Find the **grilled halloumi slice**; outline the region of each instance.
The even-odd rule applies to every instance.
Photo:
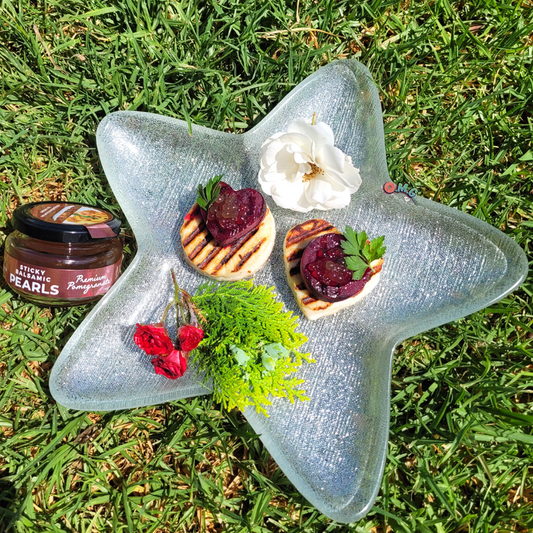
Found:
[[[242,237],[234,243],[223,247],[214,240],[201,216],[199,206],[195,203],[186,216],[180,231],[181,242],[185,253],[187,263],[204,275],[223,281],[235,281],[251,276],[261,268],[268,259],[273,249],[275,238],[275,225],[273,216],[268,208],[265,218],[260,225]]]
[[[284,241],[284,262],[288,283],[294,294],[297,303],[308,320],[315,320],[322,317],[334,314],[343,309],[355,304],[373,290],[378,283],[383,259],[374,260],[371,265],[376,272],[365,285],[362,291],[348,299],[337,302],[329,302],[317,299],[309,292],[300,273],[300,260],[307,245],[315,238],[328,233],[341,233],[332,225],[322,219],[312,219],[291,228],[288,232]]]

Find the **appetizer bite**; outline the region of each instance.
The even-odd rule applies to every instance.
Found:
[[[368,242],[365,231],[358,233],[348,227],[344,235],[328,222],[318,219],[312,219],[291,228],[284,241],[284,262],[288,282],[303,313],[310,321],[333,314],[356,303],[373,290],[379,281],[385,249],[383,236]]]
[[[182,246],[185,252],[187,263],[201,273],[218,280],[233,281],[251,276],[263,266],[271,254],[275,239],[275,226],[273,217],[262,195],[254,189],[233,190],[231,186],[221,181],[221,176],[216,176],[205,186],[199,185],[197,200],[185,217],[180,233]]]

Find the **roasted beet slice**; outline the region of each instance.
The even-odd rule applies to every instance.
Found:
[[[351,297],[362,291],[366,283],[371,279],[372,269],[368,268],[365,272],[361,280],[353,280],[353,272],[346,267],[345,260],[345,254],[340,243],[346,239],[342,235],[335,233],[328,233],[313,240],[307,245],[300,262],[300,271],[305,284],[310,293],[316,298],[330,302],[342,301]]]
[[[267,206],[263,197],[257,190],[248,188],[236,191],[226,183],[220,181],[220,191],[218,197],[211,205],[207,213],[201,208],[201,213],[209,231],[215,240],[222,246],[230,245],[254,229],[262,222],[266,215]]]

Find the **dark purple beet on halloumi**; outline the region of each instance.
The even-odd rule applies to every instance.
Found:
[[[254,189],[249,188],[236,191],[226,183],[220,181],[220,191],[218,197],[211,205],[207,213],[201,208],[201,214],[206,223],[207,228],[215,240],[222,246],[230,245],[257,227],[262,222],[266,215],[267,209],[266,203],[262,195]]]
[[[340,242],[346,240],[344,236],[337,233],[328,233],[313,240],[307,245],[300,262],[300,271],[307,289],[316,298],[330,302],[335,302],[347,299],[361,292],[373,273],[371,267],[366,270],[361,280],[353,280],[353,272],[346,267],[345,254]]]

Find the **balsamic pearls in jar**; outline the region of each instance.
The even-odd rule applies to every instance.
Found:
[[[121,221],[109,212],[93,206],[69,202],[41,202],[28,204],[18,207],[13,214],[13,224],[15,231],[6,238],[3,272],[7,284],[17,293],[33,303],[49,306],[65,306],[80,305],[96,300],[104,295],[118,278],[122,259],[123,244],[119,234]]]

